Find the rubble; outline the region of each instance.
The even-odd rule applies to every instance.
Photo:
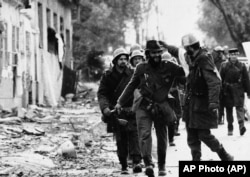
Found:
[[[106,133],[106,125],[101,122],[101,116],[96,98],[96,93],[89,93],[96,89],[86,89],[84,99],[82,93],[74,95],[71,102],[67,102],[67,98],[60,107],[48,107],[33,105],[29,105],[28,109],[20,108],[14,108],[10,110],[1,109],[0,126],[0,176],[50,176],[87,176],[108,176],[112,173],[112,169],[118,165],[118,161],[116,155],[115,143],[112,135]]]

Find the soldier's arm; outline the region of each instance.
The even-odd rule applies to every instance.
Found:
[[[167,49],[170,54],[177,59],[178,63],[182,66],[185,72],[185,76],[187,76],[189,73],[189,68],[188,63],[187,63],[185,54],[186,52],[183,48],[179,48],[173,45],[169,45],[167,44],[163,41],[159,41],[161,45],[163,45],[164,48]]]
[[[109,107],[110,106],[110,102],[108,97],[109,93],[109,89],[107,79],[108,81],[107,74],[108,73],[104,73],[101,78],[100,83],[100,85],[97,92],[97,96],[100,108],[103,113],[103,111],[104,109]]]
[[[134,90],[139,86],[140,82],[140,78],[141,70],[143,66],[142,64],[138,64],[133,74],[131,79],[118,99],[117,102],[118,103],[122,106],[126,103],[128,97],[129,97],[134,94]]]
[[[184,77],[185,75],[185,73],[183,67],[180,66],[174,63],[169,63],[171,62],[167,63],[172,66],[169,67],[172,69],[173,73],[174,76],[177,77]]]

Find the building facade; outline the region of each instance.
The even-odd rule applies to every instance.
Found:
[[[30,104],[37,104],[49,106],[57,106],[60,99],[62,87],[63,67],[66,66],[71,68],[72,58],[72,35],[71,8],[74,3],[70,0],[0,0],[1,4],[0,21],[0,80],[0,105],[5,108],[17,107],[20,106],[25,107]]]

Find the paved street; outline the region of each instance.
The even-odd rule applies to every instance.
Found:
[[[224,145],[225,149],[235,157],[235,160],[245,160],[250,161],[250,153],[249,149],[250,145],[250,119],[246,124],[247,131],[244,136],[240,136],[239,133],[237,121],[233,123],[235,128],[233,136],[227,136],[227,124],[219,125],[218,129],[211,130],[212,132],[221,142]],[[191,156],[190,151],[187,145],[186,138],[186,132],[184,122],[181,122],[180,126],[180,130],[181,136],[175,137],[176,146],[172,147],[168,147],[167,156],[167,170],[168,176],[175,177],[179,177],[178,170],[179,170],[178,165],[179,161],[184,160],[191,160]],[[216,160],[220,160],[216,153],[212,152],[208,147],[202,144],[202,160],[207,161]],[[124,175],[119,175],[119,171],[116,169],[110,169],[106,170],[115,176],[126,176]],[[154,134],[153,142],[154,144],[153,149],[154,155],[154,159],[157,159],[156,150],[156,139]],[[130,175],[125,175],[130,177],[135,176],[141,177],[145,176],[144,173],[136,174],[132,174],[132,170],[130,168]],[[155,168],[156,175],[159,169]]]
[[[106,134],[106,124],[101,122],[99,109],[96,106],[91,109],[69,109],[57,110],[58,114],[61,113],[61,117],[54,121],[41,123],[24,122],[23,125],[16,126],[15,133],[19,129],[28,125],[35,127],[42,127],[46,133],[45,135],[37,136],[30,134],[17,136],[13,139],[7,130],[11,130],[11,127],[2,126],[1,131],[1,145],[2,151],[0,155],[0,174],[6,174],[3,170],[7,168],[12,170],[11,174],[31,174],[36,173],[44,176],[46,168],[46,173],[54,176],[67,177],[67,176],[74,177],[106,177],[110,176],[117,177],[125,176],[130,177],[144,177],[145,173],[133,174],[130,168],[130,175],[120,175],[120,167],[116,153],[116,146],[112,134]],[[222,142],[226,150],[234,156],[236,160],[250,160],[250,120],[246,122],[247,131],[244,136],[240,136],[239,133],[237,121],[233,124],[235,128],[233,136],[227,136],[227,124],[219,125],[218,129],[212,130],[213,134]],[[181,122],[180,127],[181,136],[175,137],[176,146],[172,147],[168,147],[167,156],[167,176],[178,177],[178,165],[180,160],[191,160],[191,155],[186,140],[186,132],[184,122]],[[77,151],[77,159],[69,159],[61,157],[58,153],[62,143],[71,138],[73,134],[79,135],[79,143],[76,147]],[[217,154],[212,152],[202,143],[202,160],[206,161],[215,160],[219,160]],[[155,163],[157,158],[156,151],[156,138],[153,130],[153,155]],[[156,175],[158,171],[156,167],[155,171]]]

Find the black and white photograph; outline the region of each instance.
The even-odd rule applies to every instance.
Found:
[[[250,175],[250,0],[244,0],[34,0],[0,0],[0,176],[7,177],[156,177],[160,176],[177,177],[190,177],[195,176],[214,177],[225,176],[242,177]]]

